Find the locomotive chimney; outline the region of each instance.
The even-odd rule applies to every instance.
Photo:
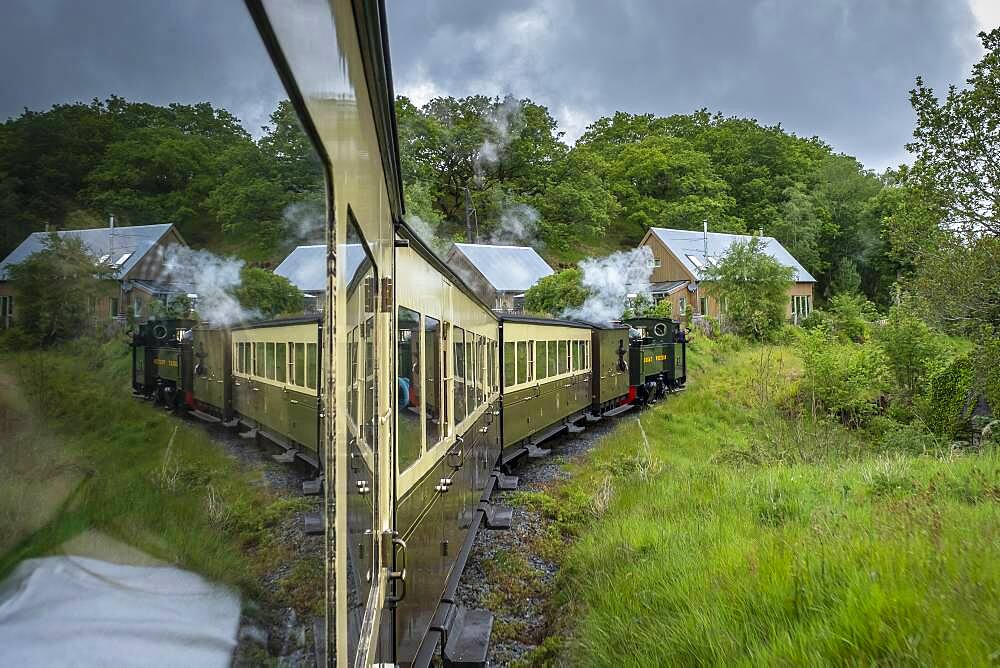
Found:
[[[703,234],[704,254],[705,260],[707,263],[708,253],[708,222],[706,217],[703,222]]]
[[[109,217],[109,229],[114,230],[115,228],[115,218],[114,214],[110,214]]]

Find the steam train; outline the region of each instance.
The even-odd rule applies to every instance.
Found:
[[[478,529],[509,527],[511,512],[490,503],[494,490],[517,486],[510,473],[521,459],[540,454],[546,438],[654,399],[685,382],[685,337],[676,322],[646,319],[606,326],[571,321],[495,315],[403,222],[403,203],[384,6],[380,0],[306,0],[294,3],[247,0],[247,7],[326,173],[328,270],[323,315],[220,328],[184,321],[149,322],[134,333],[133,383],[136,392],[253,431],[284,446],[322,470],[326,534],[325,651],[320,663],[342,666],[429,665],[436,657],[447,665],[484,665],[492,615],[460,606],[454,594]]]

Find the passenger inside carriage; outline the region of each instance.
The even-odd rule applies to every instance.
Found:
[[[420,338],[421,332],[420,313],[399,306],[397,322],[398,330],[397,351],[398,459],[400,472],[404,470],[418,458],[422,450],[421,396],[421,355]]]

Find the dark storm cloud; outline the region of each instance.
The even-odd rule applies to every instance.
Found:
[[[0,58],[4,64],[0,80],[0,120],[20,114],[24,107],[39,111],[59,102],[84,101],[116,94],[130,99],[156,103],[209,101],[238,115],[246,128],[257,135],[283,91],[242,1],[238,0],[101,0],[96,2],[24,0],[5,1],[0,29]]]
[[[904,145],[914,126],[907,95],[917,73],[936,86],[962,81],[976,52],[976,20],[963,0],[701,0],[590,2],[555,0],[482,3],[459,0],[389,0],[390,33],[397,90],[420,99],[436,94],[511,93],[545,103],[572,137],[598,116],[618,110],[664,114],[689,112],[702,107],[777,124],[804,136],[819,135],[839,150],[856,155],[868,166],[881,168],[905,159]]]

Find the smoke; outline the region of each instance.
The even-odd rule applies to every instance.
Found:
[[[450,244],[438,238],[435,234],[434,230],[430,224],[420,217],[414,214],[406,214],[405,219],[407,224],[417,235],[424,243],[438,254],[443,256],[448,250]]]
[[[498,226],[491,231],[488,243],[502,245],[531,245],[536,247],[540,245],[538,238],[538,227],[539,213],[532,207],[524,203],[507,206],[501,212]]]
[[[524,125],[523,121],[521,101],[508,93],[500,103],[491,110],[484,120],[488,125],[492,136],[486,139],[480,147],[473,165],[475,180],[478,186],[483,184],[485,168],[497,164],[502,153],[510,143],[513,134],[520,132]]]
[[[602,258],[589,258],[579,262],[578,266],[582,273],[582,284],[589,294],[582,307],[567,310],[563,313],[564,317],[583,320],[596,323],[609,323],[620,318],[628,297],[641,294],[649,297],[653,260],[652,251],[646,245],[629,251],[619,251]]]
[[[234,295],[241,282],[241,271],[244,265],[242,260],[220,257],[206,250],[196,250],[177,245],[171,245],[164,252],[161,280],[173,284],[195,295],[194,306],[201,319],[217,325],[226,326],[261,317],[259,311],[245,309]]]
[[[326,206],[323,200],[306,200],[298,202],[294,202],[286,206],[283,212],[283,216],[289,235],[297,242],[304,244],[320,244],[325,243],[326,233]]]

